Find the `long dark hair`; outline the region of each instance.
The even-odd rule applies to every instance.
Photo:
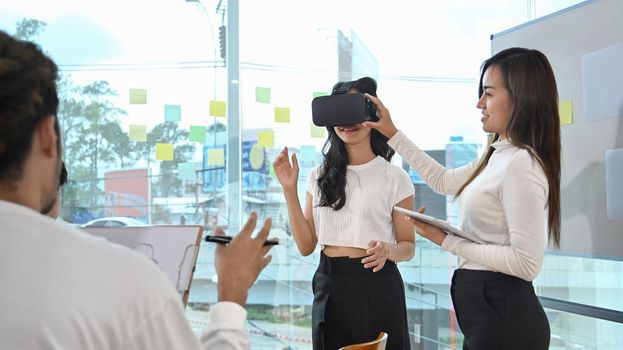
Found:
[[[346,174],[348,162],[348,155],[343,141],[341,140],[332,127],[328,127],[328,137],[322,149],[323,157],[323,164],[317,182],[320,189],[320,198],[318,206],[326,206],[331,207],[336,211],[340,209],[345,205],[346,199],[345,189],[346,183]],[[387,144],[388,138],[383,135],[375,129],[371,129],[371,134],[370,141],[372,150],[375,155],[381,156],[389,162],[396,152]],[[374,79],[365,77],[353,82],[349,89],[355,89],[361,93],[367,93],[376,97],[376,83]],[[338,86],[343,86],[345,83],[337,83],[334,87],[334,93]]]
[[[549,62],[545,55],[539,51],[522,48],[511,48],[502,51],[485,61],[482,67],[479,88],[479,98],[483,93],[483,79],[485,71],[490,67],[499,67],[506,88],[509,92],[513,101],[512,112],[506,132],[510,142],[517,147],[527,150],[533,158],[540,164],[548,181],[549,188],[547,205],[548,209],[548,238],[559,248],[561,223],[560,200],[561,148],[560,125],[557,88],[553,71]],[[487,164],[495,148],[490,145],[474,172],[457,193],[456,197],[480,174]],[[499,138],[499,134],[494,134],[491,141],[495,141]]]

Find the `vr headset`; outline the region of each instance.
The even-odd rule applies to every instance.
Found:
[[[347,92],[351,90],[356,81],[350,81],[336,84],[331,95],[317,97],[312,100],[312,113],[313,123],[317,126],[323,126],[327,127],[340,126],[359,124],[368,121],[378,121],[376,106],[361,93],[348,94]]]

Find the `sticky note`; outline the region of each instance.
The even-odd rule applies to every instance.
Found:
[[[264,153],[264,149],[256,144],[254,145],[253,145],[250,151],[250,164],[252,169],[260,169],[264,163],[265,158]]]
[[[226,102],[224,101],[217,101],[211,100],[210,103],[210,115],[212,116],[221,117],[225,117],[226,115]]]
[[[326,129],[322,127],[319,127],[313,124],[310,124],[311,136],[313,138],[325,138],[326,136]]]
[[[269,166],[269,176],[273,177],[273,178],[277,177],[275,175],[274,167],[272,163],[270,163]]]
[[[289,123],[290,121],[290,111],[289,107],[275,107],[274,111],[275,115],[275,122],[282,123]]]
[[[180,121],[181,119],[181,106],[179,105],[164,105],[165,122],[166,121]]]
[[[328,94],[327,92],[319,91],[314,91],[313,94],[313,98],[323,96],[329,95]]]
[[[559,102],[559,110],[560,122],[560,126],[570,125],[573,124],[573,105],[572,100],[564,100]]]
[[[146,104],[147,102],[147,90],[145,89],[139,89],[131,88],[129,91],[130,104]]]
[[[301,147],[301,160],[304,161],[311,161],[315,160],[316,156],[316,151],[315,146],[311,145],[312,146],[304,145],[302,146]]]
[[[195,180],[196,178],[195,164],[191,163],[179,163],[178,166],[178,178],[181,180]]]
[[[209,149],[208,152],[208,165],[223,165],[225,164],[224,155],[224,150],[222,149]]]
[[[147,136],[146,125],[130,125],[129,128],[129,140],[131,141],[142,142],[146,142],[147,138]]]
[[[173,160],[173,144],[167,143],[157,143],[156,146],[156,159],[159,160]]]
[[[258,134],[258,141],[257,145],[263,147],[274,147],[274,132],[270,130],[266,130],[268,131],[259,131]]]
[[[256,87],[256,102],[263,103],[270,103],[271,93],[271,89],[266,87]]]
[[[200,126],[190,126],[189,133],[189,137],[190,141],[194,142],[205,143],[206,137],[206,127]]]

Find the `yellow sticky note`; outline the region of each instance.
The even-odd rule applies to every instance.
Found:
[[[147,93],[146,89],[135,89],[133,88],[129,90],[130,104],[146,104],[147,102]]]
[[[274,147],[274,132],[270,130],[266,130],[268,131],[259,131],[258,134],[258,141],[257,145],[261,147]]]
[[[129,140],[131,141],[142,142],[146,142],[147,135],[146,126],[144,125],[130,125],[129,128]]]
[[[261,168],[264,163],[265,157],[264,153],[264,149],[256,144],[257,145],[253,145],[250,151],[250,157],[249,155],[250,160],[251,168],[256,170]]]
[[[274,108],[275,118],[275,122],[282,123],[290,123],[290,111],[289,107],[276,107]]]
[[[569,125],[573,124],[573,104],[572,100],[565,100],[559,102],[560,127],[561,126]]]
[[[208,165],[223,165],[225,164],[224,155],[224,150],[222,149],[208,149]]]
[[[311,130],[311,137],[314,138],[325,138],[326,136],[326,129],[322,127],[319,127],[313,124],[310,124]]]
[[[221,117],[225,117],[226,115],[226,102],[224,101],[217,101],[211,100],[210,103],[210,115],[212,116]]]
[[[159,160],[173,160],[173,144],[165,143],[157,143],[156,146],[156,159]]]

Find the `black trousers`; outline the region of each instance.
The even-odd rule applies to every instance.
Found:
[[[410,344],[407,321],[404,287],[402,279],[395,263],[388,260],[383,269],[375,273],[370,269],[364,268],[360,261],[364,258],[328,257],[321,252],[320,262],[312,281],[314,296],[312,315],[312,334],[314,350],[336,350],[342,346],[374,340],[381,331],[389,334],[386,350],[410,350]]]
[[[452,278],[451,294],[459,326],[464,335],[463,350],[509,350],[514,349],[547,350],[549,346],[550,336],[549,322],[541,305],[534,291],[532,283],[519,278],[496,272],[464,269],[456,269]]]

